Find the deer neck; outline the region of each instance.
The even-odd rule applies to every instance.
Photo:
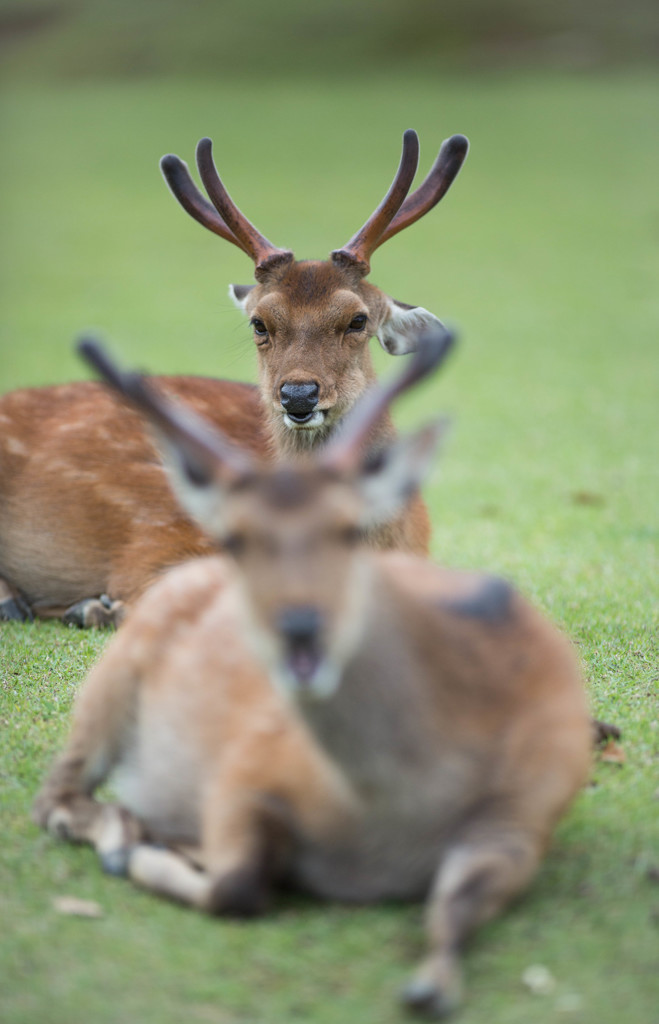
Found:
[[[308,726],[329,757],[339,765],[357,792],[366,793],[371,798],[379,791],[391,797],[392,788],[407,789],[409,783],[425,772],[435,744],[430,732],[433,714],[428,697],[419,681],[423,678],[422,651],[410,638],[406,629],[409,602],[384,573],[376,571],[373,575],[361,640],[355,655],[346,664],[339,687],[330,699],[300,704],[300,711]]]

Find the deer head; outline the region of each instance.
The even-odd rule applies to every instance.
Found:
[[[185,509],[237,564],[245,600],[245,610],[253,626],[249,633],[260,657],[288,693],[324,696],[333,691],[359,637],[360,613],[368,577],[368,558],[359,542],[365,529],[396,511],[418,486],[443,425],[441,420],[382,449],[375,461],[364,454],[364,442],[396,396],[432,372],[444,359],[454,342],[451,334],[440,328],[420,339],[414,356],[391,383],[374,387],[356,403],[341,428],[313,462],[305,459],[276,468],[262,465],[189,410],[172,402],[139,375],[120,371],[95,341],[85,340],[79,350],[103,377],[144,413],[155,430],[176,494]]]
[[[370,257],[381,244],[428,212],[446,193],[467,155],[468,140],[456,134],[444,142],[426,179],[412,194],[408,195],[418,164],[419,146],[415,131],[404,133],[402,157],[394,181],[382,202],[355,235],[325,261],[296,261],[291,251],[277,248],[246,219],[230,198],[214,166],[211,140],[202,138],[197,147],[197,167],[211,203],[197,189],[184,162],[174,155],[164,156],[160,164],[167,183],[183,208],[203,226],[241,249],[254,261],[256,285],[232,285],[229,294],[250,319],[257,348],[261,393],[280,449],[294,451],[309,448],[327,437],[375,377],[367,342],[376,335],[384,349],[395,356],[414,351],[419,334],[442,324],[436,316],[424,309],[394,300],[365,279],[370,271]],[[386,417],[380,427],[385,437],[388,432]]]

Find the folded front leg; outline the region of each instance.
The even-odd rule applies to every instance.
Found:
[[[224,779],[207,794],[203,809],[202,842],[199,849],[180,851],[174,848],[167,849],[145,844],[138,845],[131,853],[127,872],[136,884],[182,903],[190,905],[208,913],[232,916],[252,916],[264,912],[269,903],[273,881],[284,864],[287,847],[285,814],[277,802],[258,793],[230,791]]]
[[[137,843],[144,838],[145,832],[139,821],[127,811],[116,804],[100,803],[89,797],[80,796],[55,805],[48,813],[45,826],[55,837],[72,842],[85,842],[93,846],[99,857],[104,871],[116,875],[126,875],[130,853]]]

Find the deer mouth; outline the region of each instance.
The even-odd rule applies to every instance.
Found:
[[[339,674],[334,666],[318,651],[299,651],[286,656],[282,666],[283,686],[288,695],[295,700],[303,702],[313,702],[326,699],[334,693],[338,685]]]
[[[285,661],[286,670],[298,690],[303,690],[310,688],[323,660],[320,652],[314,647],[297,647],[288,652]]]
[[[324,425],[327,411],[316,409],[311,412],[299,415],[289,412],[283,412],[283,420],[287,428],[294,430],[315,430]]]

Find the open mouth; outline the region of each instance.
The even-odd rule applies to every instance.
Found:
[[[322,657],[319,651],[313,648],[296,648],[288,652],[285,662],[286,670],[301,692],[310,688],[317,674],[322,661]]]
[[[297,651],[288,653],[283,663],[281,676],[284,690],[295,699],[302,702],[313,702],[326,699],[334,694],[337,688],[340,674],[334,665],[330,662],[318,651]]]
[[[302,415],[298,415],[287,412],[282,413],[285,425],[290,429],[294,430],[301,429],[316,429],[324,424],[325,416],[325,411],[316,409],[309,413]]]

